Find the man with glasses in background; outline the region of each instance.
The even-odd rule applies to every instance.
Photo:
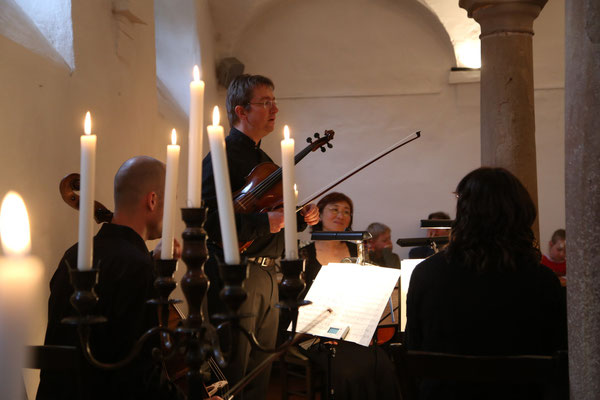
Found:
[[[249,275],[244,284],[248,297],[240,310],[240,314],[253,314],[241,320],[241,325],[255,334],[262,347],[273,348],[276,342],[279,311],[275,306],[278,301],[278,290],[275,272],[275,260],[281,256],[284,250],[284,240],[283,233],[284,221],[283,208],[268,212],[236,213],[235,218],[239,242],[253,242],[244,254],[249,260]],[[246,178],[258,164],[274,161],[259,147],[263,138],[273,131],[278,110],[273,92],[274,84],[268,77],[244,74],[234,78],[228,89],[226,103],[231,130],[226,139],[226,148],[232,193],[246,186]],[[211,154],[203,160],[202,198],[209,209],[205,228],[208,234],[207,246],[210,256],[204,267],[211,283],[208,293],[208,315],[227,312],[218,295],[222,285],[218,271],[217,259],[223,260],[223,250],[219,243],[221,238]],[[231,386],[237,382],[269,355],[253,350],[244,336],[238,334],[239,338],[235,357],[224,371]],[[243,399],[266,399],[270,373],[270,366],[248,385],[242,395]],[[298,229],[303,230],[308,225],[315,225],[319,220],[319,213],[315,204],[309,204],[298,217]]]

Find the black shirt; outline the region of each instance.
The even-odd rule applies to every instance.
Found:
[[[284,248],[284,237],[283,230],[275,234],[271,234],[267,213],[254,212],[246,214],[236,213],[235,217],[238,240],[242,242],[254,241],[244,254],[249,257],[263,256],[275,258],[282,256]],[[273,163],[272,159],[260,148],[260,141],[257,145],[253,140],[236,128],[232,128],[226,139],[226,151],[232,192],[236,192],[245,186],[247,177],[257,165],[267,162]],[[222,258],[222,249],[216,243],[220,242],[221,235],[217,205],[216,190],[212,165],[211,157],[209,153],[203,160],[202,175],[202,197],[208,209],[208,215],[205,227],[209,237],[208,244],[211,254],[217,254]],[[298,231],[305,230],[306,224],[298,214]]]
[[[526,354],[549,355],[560,349],[566,349],[566,308],[559,281],[551,270],[541,265],[525,265],[515,271],[491,271],[478,273],[447,261],[444,250],[421,262],[412,273],[407,299],[407,319],[405,341],[408,349],[447,353],[473,355],[513,355]],[[424,382],[421,387],[421,394],[428,399],[496,398],[497,387],[460,385],[450,383]],[[516,391],[504,398],[531,398],[528,388],[518,395]]]
[[[306,260],[304,276],[304,279],[306,283],[306,287],[300,296],[304,297],[312,285],[322,266],[317,258],[315,242],[313,242],[299,250],[300,257]],[[357,257],[358,250],[356,244],[344,241],[349,250],[350,257]],[[340,263],[343,260],[339,260]]]
[[[100,271],[95,291],[99,298],[95,313],[106,317],[108,322],[92,326],[91,344],[92,354],[101,362],[115,362],[125,358],[139,337],[148,329],[158,324],[157,309],[145,303],[155,296],[154,285],[153,261],[144,241],[134,230],[128,227],[114,224],[104,224],[94,239],[94,264]],[[156,367],[151,360],[150,350],[158,341],[150,341],[140,356],[125,368],[114,371],[92,369],[86,388],[92,399],[135,399],[166,398],[159,395]],[[77,315],[69,300],[73,291],[69,276],[69,268],[76,268],[77,244],[66,251],[50,283],[50,295],[48,309],[48,322],[45,340],[45,345],[75,345],[79,342],[75,327],[60,323],[63,318]],[[42,371],[37,399],[77,399],[74,378],[70,374]]]

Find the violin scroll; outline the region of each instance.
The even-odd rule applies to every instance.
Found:
[[[79,210],[79,201],[80,197],[78,193],[80,189],[80,173],[71,173],[66,176],[60,181],[59,188],[62,197],[65,202],[74,209]],[[97,223],[111,222],[114,214],[98,201],[94,201],[94,218]]]
[[[309,137],[306,139],[307,143],[311,144],[310,151],[316,151],[319,147],[323,153],[326,151],[325,144],[327,148],[331,148],[334,146],[329,142],[333,139],[335,132],[332,130],[325,130],[324,137],[320,137],[320,135],[318,132],[313,135],[316,140],[313,143],[313,138]]]

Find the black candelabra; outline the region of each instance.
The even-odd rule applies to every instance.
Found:
[[[253,348],[273,354],[226,393],[224,397],[228,399],[239,392],[266,366],[298,340],[296,328],[299,307],[310,302],[298,300],[298,296],[305,286],[301,274],[304,269],[304,260],[280,260],[283,276],[280,286],[280,301],[278,305],[292,320],[292,328],[289,338],[277,348],[266,348],[258,342],[254,334],[240,325],[240,319],[246,317],[238,312],[247,295],[242,285],[248,274],[248,266],[244,259],[240,265],[232,265],[219,262],[219,272],[225,285],[219,295],[228,308],[228,313],[219,317],[222,322],[215,328],[203,317],[202,304],[210,282],[204,272],[204,265],[208,257],[206,241],[207,236],[204,226],[208,209],[203,205],[198,208],[182,208],[182,218],[186,226],[182,236],[183,240],[182,259],[188,268],[181,280],[181,287],[188,304],[188,314],[174,330],[168,327],[170,307],[182,300],[169,299],[177,284],[173,277],[177,263],[177,259],[155,260],[156,279],[154,283],[158,297],[147,302],[158,306],[159,322],[140,337],[124,359],[114,363],[104,363],[96,359],[90,346],[90,335],[93,325],[106,322],[106,318],[92,314],[98,298],[94,291],[98,276],[97,268],[87,271],[71,270],[71,283],[75,289],[70,301],[79,315],[66,318],[62,322],[77,326],[80,346],[86,359],[92,366],[103,369],[116,369],[123,368],[139,355],[145,342],[154,335],[160,335],[162,347],[153,349],[153,355],[157,361],[164,362],[182,355],[186,366],[184,389],[188,399],[210,398],[206,384],[207,376],[202,371],[203,364],[213,360],[222,367],[226,365],[228,359],[234,355],[236,338],[232,337],[230,352],[223,353],[219,345],[218,332],[226,330],[232,336],[241,334],[247,338]]]

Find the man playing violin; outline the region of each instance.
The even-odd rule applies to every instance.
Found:
[[[279,301],[274,261],[282,255],[284,248],[283,228],[284,224],[283,210],[279,208],[268,212],[235,213],[235,218],[239,242],[253,242],[244,254],[249,260],[249,276],[244,285],[249,296],[239,311],[243,314],[253,314],[248,318],[243,318],[240,323],[250,331],[255,333],[260,343],[265,347],[274,347],[276,341],[279,310],[274,305]],[[226,103],[231,130],[226,139],[226,148],[232,193],[246,186],[246,178],[258,164],[274,162],[260,147],[261,140],[273,131],[278,107],[273,93],[274,83],[264,76],[243,74],[237,77],[229,85]],[[204,268],[211,282],[208,294],[208,311],[211,316],[226,311],[218,296],[222,285],[219,278],[217,259],[223,260],[223,251],[220,245],[220,231],[213,171],[210,154],[203,161],[203,199],[209,210],[205,228],[209,237],[207,244],[210,256]],[[230,383],[234,384],[266,358],[266,354],[252,350],[247,340],[240,335],[236,356],[224,371]],[[270,375],[269,367],[246,388],[243,399],[265,399]],[[319,221],[318,209],[311,203],[298,216],[298,228],[303,231],[308,224],[313,225]]]
[[[94,240],[94,257],[93,264],[100,272],[95,290],[99,298],[95,313],[107,317],[107,322],[93,326],[90,340],[92,353],[101,362],[114,363],[125,358],[139,337],[148,329],[158,324],[157,309],[145,303],[156,296],[154,290],[153,256],[160,256],[160,246],[151,254],[144,241],[161,238],[165,172],[164,163],[150,157],[140,156],[128,160],[119,168],[114,181],[115,212],[111,222],[103,224]],[[91,399],[173,399],[179,396],[171,386],[159,384],[159,373],[149,351],[158,343],[148,343],[140,355],[126,367],[112,371],[93,369],[87,374],[85,391]],[[76,268],[77,248],[76,244],[66,251],[50,283],[50,295],[48,313],[48,322],[45,340],[45,345],[77,345],[78,339],[75,327],[60,323],[63,318],[77,315],[69,300],[73,290],[69,278],[69,268]],[[75,379],[70,372],[42,371],[37,399],[76,399],[80,397],[76,390]],[[176,242],[175,257],[179,257],[181,250]]]

